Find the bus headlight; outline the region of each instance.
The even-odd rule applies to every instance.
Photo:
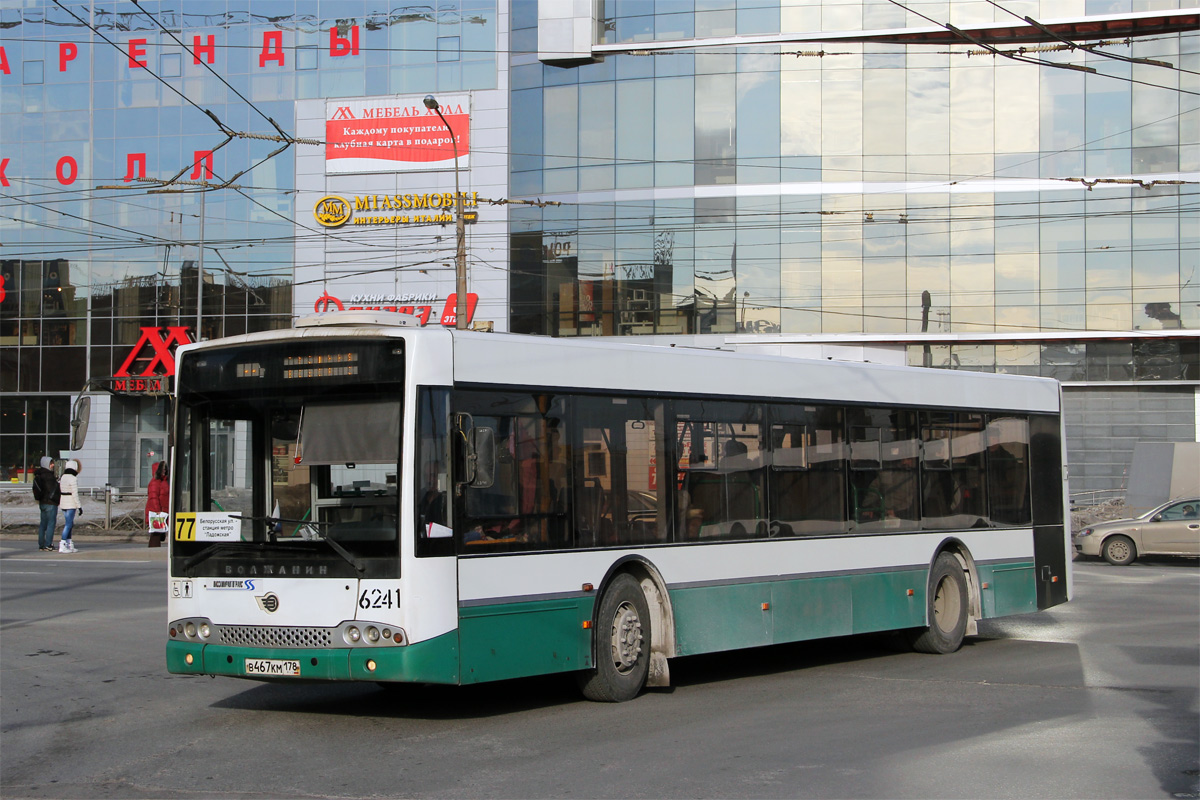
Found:
[[[193,622],[189,621],[185,624],[184,632],[188,638],[195,638],[197,630],[196,626]]]
[[[380,633],[379,629],[373,626],[367,627],[365,632],[367,641],[372,644],[377,643],[380,638]]]
[[[211,629],[208,623],[202,623],[199,627],[199,634],[201,638],[208,639],[211,634]]]
[[[345,638],[348,643],[355,644],[361,640],[361,631],[355,626],[349,626],[345,632]]]

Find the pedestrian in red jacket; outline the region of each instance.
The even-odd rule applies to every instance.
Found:
[[[147,501],[145,511],[147,525],[150,526],[150,513],[167,513],[169,509],[169,482],[166,462],[156,462],[152,467],[153,477],[148,485],[147,494]],[[159,547],[166,538],[166,531],[156,531],[151,529],[149,539],[149,547]]]

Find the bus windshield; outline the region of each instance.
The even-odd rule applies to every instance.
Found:
[[[194,404],[180,403],[175,491],[176,524],[174,553],[176,574],[219,575],[305,574],[321,577],[393,577],[398,569],[398,491],[401,406],[396,393],[366,393],[361,388],[351,396],[320,394],[318,400],[275,395],[209,398]]]

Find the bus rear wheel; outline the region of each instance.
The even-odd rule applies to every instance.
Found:
[[[956,557],[948,553],[942,553],[936,559],[929,578],[928,611],[929,627],[914,631],[910,636],[910,645],[918,652],[933,654],[943,654],[955,652],[960,648],[966,632],[968,603],[967,588],[963,568]]]
[[[595,618],[596,656],[596,668],[580,673],[579,684],[582,692],[587,699],[601,702],[623,702],[635,698],[645,684],[649,669],[651,635],[649,609],[645,596],[637,579],[626,573],[615,577],[603,595]]]

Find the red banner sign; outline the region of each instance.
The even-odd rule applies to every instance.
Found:
[[[434,304],[420,304],[390,305],[361,303],[357,304],[347,304],[337,297],[326,293],[317,299],[314,305],[314,311],[319,314],[328,312],[348,310],[353,311],[364,310],[389,312],[413,316],[418,326],[422,327],[429,323],[433,313]],[[442,325],[448,327],[456,327],[456,314],[457,294],[452,292],[447,298],[438,321]],[[468,292],[466,313],[468,325],[472,321],[478,302],[478,294]]]
[[[363,100],[336,100],[327,102],[326,133],[326,172],[336,174],[389,171],[410,171],[454,168],[456,152],[459,168],[468,166],[470,138],[469,98],[465,96],[438,98],[445,121],[419,100],[395,98],[378,98]]]

